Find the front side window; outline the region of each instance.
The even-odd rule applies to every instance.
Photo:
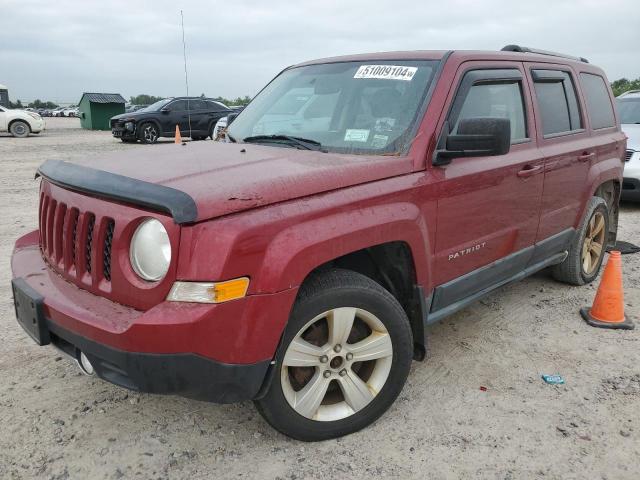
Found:
[[[640,96],[635,98],[619,98],[616,100],[620,116],[620,120],[622,124],[640,124]]]
[[[454,134],[461,119],[488,117],[509,118],[511,126],[511,143],[517,143],[527,139],[527,132],[524,105],[521,86],[519,81],[503,83],[482,83],[471,86],[465,99],[453,130]]]
[[[615,118],[607,87],[602,76],[585,73],[580,73],[580,78],[584,91],[587,109],[593,130],[594,129],[606,128],[615,126]]]
[[[163,99],[145,107],[139,109],[138,111],[158,111],[169,103],[172,99],[168,98],[170,99]]]
[[[574,85],[570,75],[564,71],[542,70],[533,70],[534,85],[542,126],[543,135],[547,136],[567,133],[579,130],[583,127]]]
[[[397,60],[390,61],[346,62],[303,66],[288,69],[277,77],[241,112],[227,131],[231,140],[270,144],[280,142],[282,146],[296,146],[286,142],[286,136],[306,139],[328,151],[348,153],[369,153],[373,154],[400,153],[408,146],[419,118],[420,109],[437,65],[436,61]]]

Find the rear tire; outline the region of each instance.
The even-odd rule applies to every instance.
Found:
[[[573,239],[569,249],[567,258],[561,263],[550,268],[552,275],[556,280],[573,285],[582,285],[593,282],[598,275],[602,264],[606,248],[609,229],[609,211],[605,200],[600,197],[592,197],[589,201],[582,221]]]
[[[28,137],[30,131],[30,127],[28,123],[24,121],[20,120],[15,120],[17,121],[12,122],[10,128],[10,132],[14,137],[19,138],[23,138]]]
[[[386,290],[369,278],[349,270],[333,270],[313,276],[302,286],[276,356],[272,381],[264,397],[255,401],[258,410],[268,423],[284,434],[300,440],[315,441],[333,438],[353,433],[371,424],[387,410],[402,390],[410,369],[413,351],[413,341],[410,325],[405,312],[396,299]]]

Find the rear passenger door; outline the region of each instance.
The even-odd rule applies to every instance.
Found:
[[[584,106],[576,88],[576,78],[570,67],[561,65],[526,63],[527,74],[536,107],[536,121],[538,140],[541,155],[544,159],[544,184],[540,220],[536,243],[557,235],[560,243],[571,238],[571,228],[576,226],[578,222],[589,168],[596,158],[596,153],[584,120]],[[554,241],[546,244],[553,248]]]
[[[162,109],[163,115],[162,129],[165,135],[169,134],[173,135],[175,131],[175,126],[178,125],[182,134],[188,135],[189,129],[187,110],[187,102],[184,100],[175,100]]]
[[[190,124],[192,132],[195,132],[203,134],[207,131],[207,106],[205,100],[195,99],[193,100],[188,100],[188,105],[190,117]]]
[[[440,285],[434,293],[432,311],[439,310],[500,282],[523,270],[531,257],[539,219],[539,210],[543,184],[543,163],[536,148],[534,123],[530,105],[530,98],[522,65],[518,62],[505,62],[475,67],[479,62],[468,62],[457,76],[457,86],[443,127],[455,132],[459,119],[475,117],[505,117],[511,119],[511,146],[508,154],[499,156],[454,158],[449,165],[433,168],[434,175],[442,177],[438,184],[437,205],[435,285]]]

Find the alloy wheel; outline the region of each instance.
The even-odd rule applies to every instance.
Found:
[[[281,382],[284,395],[290,406],[303,417],[318,421],[336,421],[351,416],[366,407],[380,392],[388,379],[392,364],[393,348],[390,335],[383,323],[373,314],[360,308],[342,307],[327,311],[309,321],[296,335],[285,352],[281,369]]]
[[[147,125],[144,129],[143,132],[143,136],[145,141],[149,143],[153,143],[157,140],[158,136],[157,130],[156,130],[155,126],[151,125]]]
[[[596,211],[589,221],[582,249],[582,267],[585,274],[590,275],[597,267],[604,250],[605,234],[605,218],[601,212]]]

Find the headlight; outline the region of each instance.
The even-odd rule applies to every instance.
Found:
[[[133,131],[134,127],[132,126],[134,125],[133,122],[129,121],[124,124],[125,129],[129,131]]]
[[[147,219],[138,226],[131,241],[130,250],[130,258],[131,266],[138,275],[145,280],[150,281],[157,281],[163,278],[168,271],[171,260],[171,244],[166,230],[160,221],[153,219]]]
[[[32,112],[27,112],[29,115],[36,119],[41,119],[41,116],[39,114]]]

